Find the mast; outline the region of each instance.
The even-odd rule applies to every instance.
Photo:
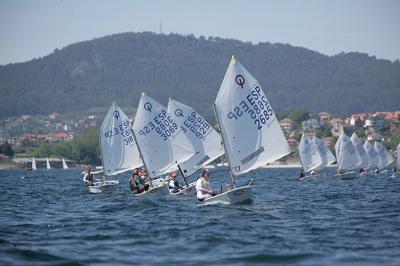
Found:
[[[141,149],[138,141],[136,135],[135,131],[132,128],[132,132],[135,142],[136,142],[140,157],[147,172],[148,177],[150,181],[150,186],[153,187],[153,185],[151,177],[149,175],[149,171],[145,161],[142,155]]]
[[[216,117],[217,123],[221,133],[222,142],[224,147],[226,158],[228,162],[230,171],[230,175],[232,183],[234,187],[235,189],[236,187],[236,185],[234,177],[235,177],[232,171],[232,168],[230,162],[229,155],[228,155],[225,143],[224,138],[222,131],[222,130],[219,118],[216,108],[215,103],[213,105],[214,112]]]
[[[104,161],[102,150],[101,134],[101,128],[99,128],[99,140],[100,150],[100,154],[102,162],[103,170],[104,177],[105,179],[107,175],[105,170]]]
[[[186,177],[183,172],[179,164],[177,162],[177,166],[182,176],[187,187],[189,187],[189,184],[186,178]]]

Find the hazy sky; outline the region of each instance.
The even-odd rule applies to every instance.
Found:
[[[56,48],[61,48],[69,44],[115,33],[131,31],[135,32],[148,31],[158,32],[161,19],[164,33],[177,33],[223,37],[238,39],[243,41],[288,43],[295,46],[302,46],[329,55],[345,52],[358,51],[390,60],[400,59],[400,1],[395,0],[357,1],[345,0],[325,1],[321,0],[299,1],[279,0],[275,1],[203,0],[199,1],[155,0],[132,1],[116,0],[111,1],[89,0],[0,0],[0,64],[25,61],[51,53]]]

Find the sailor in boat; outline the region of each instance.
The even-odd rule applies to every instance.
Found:
[[[141,170],[137,169],[136,168],[133,172],[133,174],[130,181],[130,188],[133,193],[138,194],[148,190],[149,188],[149,184],[145,184],[145,176],[143,176],[143,172]]]
[[[171,193],[175,193],[179,192],[182,188],[179,183],[179,182],[176,178],[177,175],[176,172],[172,172],[170,176],[170,180],[168,184],[169,188],[169,192]]]
[[[366,173],[364,169],[362,168],[360,168],[359,171],[360,176],[366,175]]]
[[[305,173],[303,169],[301,169],[301,171],[299,175],[299,179],[301,179],[305,177]]]
[[[92,173],[91,172],[91,168],[88,168],[83,178],[83,180],[87,185],[88,186],[93,186],[94,178]]]
[[[379,175],[380,173],[379,167],[378,169],[377,167],[374,171],[375,176],[376,175]]]
[[[211,173],[208,169],[204,169],[200,177],[197,179],[196,184],[197,198],[199,201],[203,201],[203,200],[211,197],[217,195],[215,194],[218,194],[213,191],[209,181],[208,182],[209,174]]]

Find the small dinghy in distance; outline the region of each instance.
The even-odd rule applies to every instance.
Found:
[[[257,81],[232,55],[232,59],[229,65],[214,104],[214,110],[221,133],[226,156],[229,166],[232,184],[232,189],[204,200],[204,204],[213,204],[218,203],[225,204],[248,203],[253,201],[253,194],[251,184],[246,185],[241,187],[236,184],[236,180],[240,175],[259,168],[267,164],[277,160],[290,153],[290,148],[280,126],[273,110],[268,100]]]
[[[306,173],[311,172],[308,174],[306,174],[302,177],[298,180],[302,180],[319,177],[319,174],[313,174],[313,173],[319,166],[323,164],[323,162],[322,158],[319,153],[317,146],[307,135],[303,134],[298,147],[298,150],[300,158],[300,162],[301,162],[304,173]]]
[[[359,166],[359,174],[360,176],[364,176],[368,175],[368,172],[364,170],[368,167],[369,163],[368,155],[361,141],[355,132],[354,132],[350,138],[356,150],[356,153],[359,158],[359,160],[361,163]]]
[[[215,129],[195,110],[191,107],[170,98],[168,105],[168,111],[178,125],[183,131],[184,134],[193,146],[196,152],[197,153],[187,160],[176,164],[183,178],[185,185],[180,191],[170,194],[172,195],[184,195],[195,194],[196,192],[195,186],[196,182],[189,183],[187,178],[203,167],[212,162],[219,157],[224,154],[221,137]]]
[[[386,168],[384,171],[384,168],[391,164],[394,160],[393,156],[388,152],[381,142],[379,142],[375,141],[374,148],[378,156],[378,173],[380,174],[384,174],[388,172]]]
[[[378,167],[379,162],[378,155],[375,150],[374,147],[374,145],[372,144],[366,139],[363,146],[367,154],[368,158],[368,166],[366,170],[367,174],[368,172],[372,175],[374,175],[374,169],[377,169]]]
[[[191,143],[185,136],[182,130],[164,106],[143,93],[140,99],[133,128],[134,137],[138,145],[138,150],[148,174],[150,180],[149,189],[141,193],[133,195],[140,196],[163,196],[169,194],[168,186],[163,180],[158,178],[162,175],[176,170],[178,164],[189,159],[195,155],[195,150]]]
[[[396,177],[400,177],[400,143],[399,143],[396,150],[396,168],[394,169],[392,175],[390,176],[394,178]]]
[[[347,179],[356,178],[356,173],[352,170],[363,164],[357,153],[354,145],[350,138],[345,134],[343,129],[335,146],[336,155],[337,161],[337,174],[334,176],[343,179]]]
[[[100,181],[94,182],[92,186],[88,186],[89,191],[95,193],[113,189],[120,183],[116,180],[106,180],[111,176],[131,170],[141,166],[143,164],[140,159],[139,153],[132,132],[132,126],[127,116],[117,104],[113,102],[99,130],[99,136],[101,155],[103,167],[103,176]]]

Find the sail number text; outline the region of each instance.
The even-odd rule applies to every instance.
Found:
[[[104,135],[105,137],[110,139],[115,136],[117,135],[121,135],[124,143],[126,145],[128,145],[134,141],[132,130],[132,128],[130,122],[126,119],[119,125],[110,130],[105,132]]]
[[[205,119],[200,116],[197,112],[193,111],[186,119],[183,124],[184,125],[183,129],[186,131],[187,130],[191,131],[197,138],[201,139],[205,136],[206,136],[211,127],[205,120]]]
[[[170,115],[168,115],[166,110],[164,109],[156,115],[153,119],[153,121],[151,121],[139,131],[139,135],[145,136],[149,134],[153,131],[160,135],[160,136],[164,141],[171,137],[175,132],[178,128],[177,124],[174,122]]]
[[[241,101],[238,106],[234,107],[232,111],[227,114],[228,119],[233,119],[237,120],[245,114],[247,113],[250,118],[252,119],[259,130],[265,125],[269,125],[274,119],[275,115],[266,97],[261,89],[259,85],[256,85],[247,96],[246,99]]]

